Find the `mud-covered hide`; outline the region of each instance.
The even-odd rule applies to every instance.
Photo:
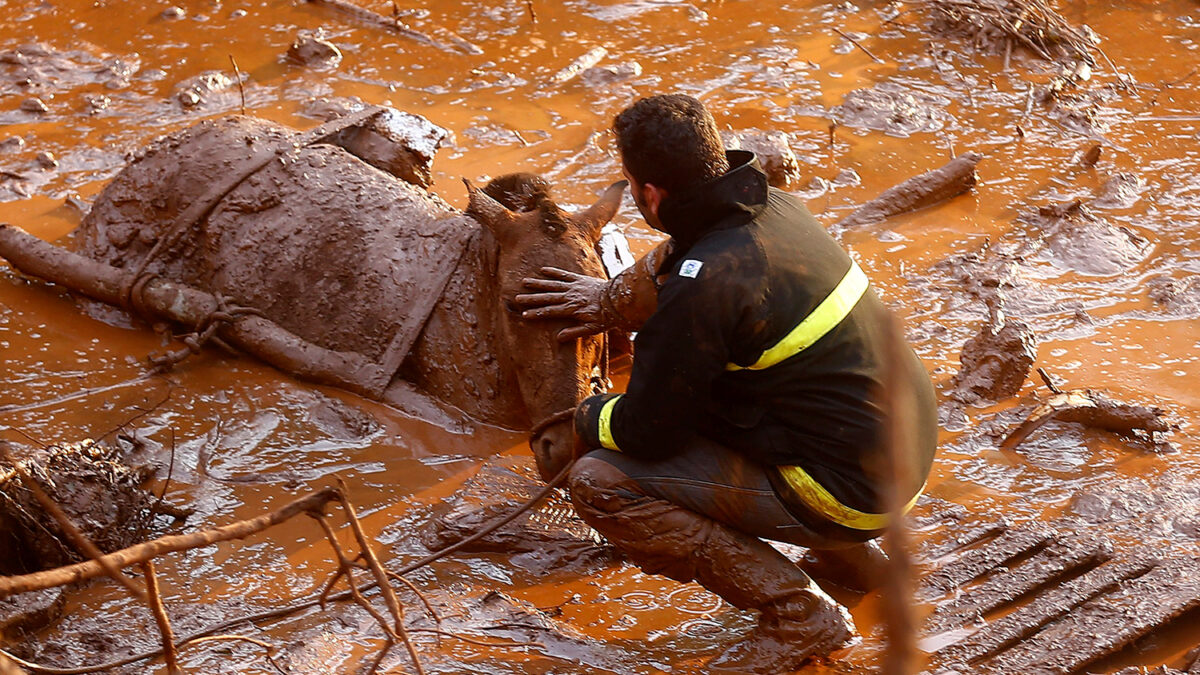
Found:
[[[30,453],[15,452],[19,463],[60,507],[85,536],[104,552],[111,552],[137,543],[139,534],[148,530],[153,496],[140,488],[146,478],[145,472],[132,468],[121,462],[115,450],[88,442],[58,446]],[[55,521],[46,511],[10,465],[0,461],[0,551],[0,574],[20,574],[74,563],[83,560]]]
[[[559,570],[568,565],[574,570],[608,564],[614,560],[615,553],[596,532],[576,515],[572,505],[559,491],[555,491],[543,503],[495,531],[466,546],[464,550],[483,553],[500,553],[512,555],[512,562],[535,572]],[[432,519],[423,534],[423,541],[431,550],[438,550],[458,542],[508,514],[535,495],[543,487],[537,478],[537,470],[530,457],[500,457],[484,464],[476,475],[467,481]]]
[[[290,148],[255,172],[255,160],[299,138],[294,131],[259,119],[236,117],[204,122],[154,142],[106,187],[75,233],[75,245],[83,254],[118,267],[135,268],[182,213],[195,202],[209,198],[214,185],[242,173],[249,174],[196,223],[186,226],[177,243],[158,253],[146,271],[230,297],[234,302],[261,310],[265,317],[305,340],[328,350],[357,353],[377,364],[389,379],[405,356],[458,261],[465,244],[480,226],[426,191],[368,165],[337,145],[321,144]],[[372,381],[370,388],[380,390],[388,383]]]

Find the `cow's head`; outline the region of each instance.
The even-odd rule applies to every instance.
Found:
[[[542,477],[548,481],[571,459],[574,441],[571,419],[566,415],[550,424],[543,424],[557,413],[571,408],[594,391],[598,379],[605,377],[605,346],[603,334],[562,343],[555,336],[565,325],[560,321],[525,321],[513,298],[523,291],[523,279],[537,275],[540,268],[550,266],[602,278],[606,274],[596,250],[602,227],[616,214],[626,182],[614,183],[593,206],[572,215],[562,210],[552,201],[546,180],[530,174],[511,174],[494,179],[482,191],[468,184],[470,199],[467,213],[483,225],[498,245],[496,321],[505,356],[514,371],[534,435],[530,440]]]

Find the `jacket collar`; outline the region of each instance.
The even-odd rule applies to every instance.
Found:
[[[767,178],[754,153],[742,150],[733,150],[726,153],[731,169],[724,174],[705,183],[677,194],[669,194],[660,206],[658,215],[664,231],[676,241],[676,252],[688,249],[709,231],[739,226],[749,222],[765,209],[768,193]]]

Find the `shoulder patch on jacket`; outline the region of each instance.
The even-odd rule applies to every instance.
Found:
[[[692,259],[687,259],[682,262],[679,272],[679,276],[696,279],[703,265],[703,261]]]

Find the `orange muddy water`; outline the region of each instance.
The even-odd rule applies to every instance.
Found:
[[[52,241],[74,229],[86,204],[123,165],[123,157],[157,136],[241,107],[237,86],[201,92],[194,106],[185,84],[208,73],[232,77],[231,55],[244,74],[245,111],[306,130],[319,122],[306,112],[316,99],[353,97],[421,114],[455,134],[435,160],[433,190],[461,209],[466,203],[460,176],[478,180],[516,170],[539,172],[555,183],[562,203],[585,205],[620,174],[608,125],[613,115],[641,95],[679,91],[701,97],[724,128],[785,131],[801,165],[794,189],[830,224],[890,186],[969,150],[984,153],[976,189],[950,202],[839,235],[901,318],[933,378],[943,390],[957,369],[959,349],[985,319],[984,305],[968,292],[974,259],[1016,250],[1007,312],[1031,324],[1039,339],[1037,362],[1066,386],[1099,388],[1122,400],[1162,406],[1179,425],[1171,453],[1150,452],[1147,444],[1068,424],[1048,425],[1011,454],[995,449],[1014,408],[1049,393],[1034,377],[1015,398],[987,407],[943,406],[943,443],[927,493],[963,505],[975,519],[1054,520],[1076,495],[1141,479],[1152,486],[1200,481],[1200,449],[1193,422],[1200,406],[1200,125],[1200,21],[1194,0],[1060,2],[1067,20],[1092,27],[1128,88],[1103,58],[1088,81],[1064,93],[1074,112],[1039,103],[1030,91],[1055,75],[1020,49],[1006,59],[929,31],[920,6],[862,2],[612,0],[396,3],[403,20],[432,40],[412,40],[314,3],[263,0],[169,4],[103,0],[0,1],[0,53],[40,44],[0,60],[0,219]],[[156,489],[169,474],[168,500],[198,510],[181,530],[250,518],[341,477],[390,565],[424,554],[415,526],[490,456],[527,453],[519,434],[469,425],[444,429],[346,393],[299,382],[259,363],[209,349],[164,377],[148,377],[144,358],[168,344],[147,327],[0,266],[0,436],[24,447],[102,436],[121,424],[145,443],[138,456],[158,467]],[[525,647],[488,646],[417,633],[418,648],[429,672],[690,673],[753,622],[699,587],[646,576],[624,564],[595,567],[585,574],[530,573],[499,555],[471,555],[437,563],[411,578],[445,607],[495,590],[547,609],[572,636]],[[319,588],[333,567],[316,523],[300,518],[255,537],[160,559],[159,570],[168,607],[181,634],[246,611],[274,607]],[[63,619],[29,638],[24,654],[57,665],[87,664],[154,647],[157,639],[148,612],[106,581],[72,594]],[[364,613],[336,608],[233,631],[280,645],[293,672],[350,672],[383,643]],[[881,597],[843,595],[864,637],[825,668],[844,673],[876,668],[882,661]],[[1179,665],[1200,635],[1195,614],[1102,665]],[[274,673],[252,644],[212,643],[186,649],[183,664],[192,672]],[[874,86],[913,97],[874,128],[840,106],[849,92]],[[1040,231],[1030,212],[1082,198],[1101,224],[1076,235]],[[341,51],[341,60],[320,69],[286,61],[288,46],[303,32],[319,33]],[[638,252],[657,242],[628,199],[616,221]],[[568,78],[555,75],[597,46],[611,72]],[[914,532],[916,548],[952,536],[953,522]],[[398,648],[383,661],[385,671],[413,672]],[[1094,168],[1076,161],[1095,142],[1103,147]],[[1146,239],[1142,247],[1108,236],[1116,231]],[[128,666],[123,672],[158,672],[157,663]]]

